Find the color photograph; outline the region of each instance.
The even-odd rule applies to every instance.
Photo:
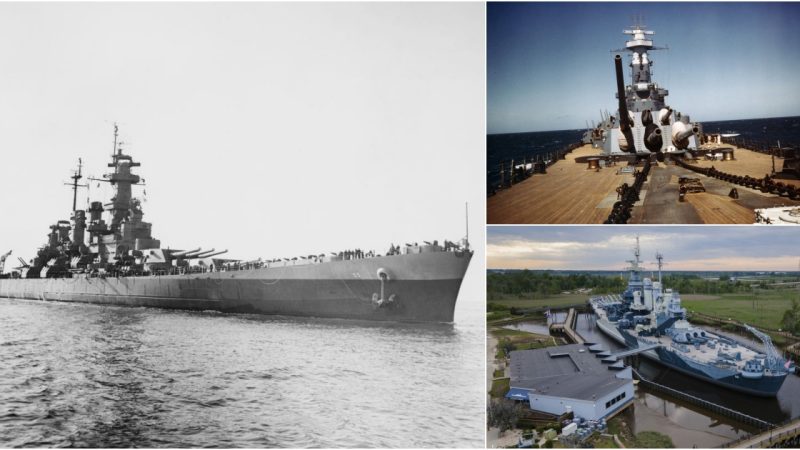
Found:
[[[800,222],[800,116],[800,89],[797,84],[800,7],[797,3],[738,2],[734,3],[633,2],[515,3],[491,2],[487,8],[487,223],[492,224],[765,224]]]
[[[642,448],[791,447],[796,444],[800,412],[800,379],[795,365],[800,355],[800,255],[795,244],[800,238],[800,228],[778,226],[766,233],[763,227],[677,226],[600,227],[594,226],[491,226],[487,228],[487,386],[489,393],[487,446],[492,447]]]

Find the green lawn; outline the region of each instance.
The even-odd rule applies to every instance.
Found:
[[[688,310],[710,315],[721,318],[731,318],[749,324],[775,329],[781,328],[781,321],[785,311],[791,308],[791,299],[797,297],[797,290],[784,289],[782,290],[760,290],[757,294],[749,293],[742,293],[722,294],[715,296],[685,294],[681,295],[683,306]]]
[[[541,299],[520,298],[512,296],[506,296],[499,299],[493,299],[492,302],[504,305],[510,307],[530,309],[549,308],[557,309],[573,306],[581,306],[586,304],[590,296],[587,294],[561,294]]]
[[[542,348],[557,345],[553,338],[547,335],[531,333],[524,331],[495,327],[488,330],[498,340],[498,344],[495,350],[495,358],[500,359],[504,358],[503,343],[508,340],[514,345],[517,350],[524,350]]]
[[[604,436],[600,436],[598,433],[589,438],[588,442],[591,443],[594,448],[619,448],[615,442],[612,437]]]
[[[639,448],[674,448],[675,446],[671,438],[664,434],[652,431],[644,431],[637,434],[635,438],[635,446]]]

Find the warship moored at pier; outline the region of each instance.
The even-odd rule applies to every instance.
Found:
[[[723,335],[692,324],[688,321],[678,292],[663,286],[661,278],[662,255],[656,255],[659,264],[658,281],[642,276],[638,236],[633,258],[630,262],[628,285],[623,293],[616,295],[592,297],[589,302],[597,317],[597,326],[608,336],[631,349],[646,348],[641,354],[670,368],[708,382],[744,393],[766,397],[775,397],[787,375],[795,370],[794,363],[785,360],[772,343],[768,335],[745,324],[746,329],[759,339],[764,347],[763,351],[728,335]]]
[[[458,293],[473,253],[467,237],[458,242],[438,241],[391,246],[385,255],[370,251],[357,250],[266,260],[243,261],[223,257],[227,250],[182,250],[165,248],[153,237],[151,224],[143,220],[141,201],[132,195],[132,186],[140,184],[141,178],[131,170],[141,165],[119,147],[115,125],[114,150],[108,167],[113,170],[102,179],[113,187],[115,194],[108,203],[92,202],[86,211],[76,208],[78,181],[83,177],[80,165],[73,177],[73,202],[70,220],[62,220],[51,226],[47,242],[30,262],[18,257],[20,264],[9,274],[1,274],[11,251],[0,258],[0,297],[9,298],[198,310],[354,319],[376,321],[452,322]]]

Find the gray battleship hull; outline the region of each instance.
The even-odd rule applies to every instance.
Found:
[[[430,252],[359,259],[268,267],[248,270],[210,272],[180,275],[107,278],[78,276],[71,278],[27,279],[0,279],[0,297],[24,299],[195,310],[353,319],[379,321],[452,322],[457,298],[472,252],[451,252]],[[388,275],[381,302],[381,281],[379,271]]]
[[[780,389],[785,379],[785,375],[764,377],[760,379],[748,379],[732,373],[713,372],[712,367],[692,363],[681,358],[673,352],[658,347],[658,349],[650,350],[641,353],[642,355],[667,367],[678,371],[684,374],[733,390],[763,397],[775,397]],[[596,321],[601,331],[616,341],[630,348],[638,348],[639,344],[636,338],[629,333],[622,331],[605,319]]]

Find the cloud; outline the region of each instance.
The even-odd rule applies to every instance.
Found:
[[[568,226],[488,227],[487,242],[487,268],[622,270],[633,256],[636,236],[640,237],[641,257],[647,268],[655,268],[655,255],[658,251],[665,256],[668,270],[706,270],[723,271],[774,270],[789,271],[798,270],[800,252],[786,243],[800,241],[800,230],[793,227],[776,227],[766,234],[763,228],[707,226],[640,226],[628,227]]]

